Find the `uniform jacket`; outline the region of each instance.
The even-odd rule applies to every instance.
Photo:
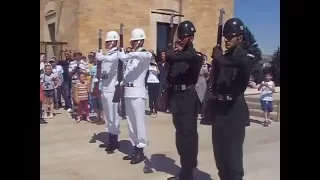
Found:
[[[145,87],[145,80],[146,74],[148,70],[150,62],[152,58],[152,54],[151,53],[146,51],[142,48],[138,48],[137,51],[126,54],[122,51],[123,52],[118,52],[118,57],[126,64],[126,68],[124,72],[124,78],[123,83],[125,86],[124,93],[124,97],[141,98],[147,98],[147,91]],[[127,87],[128,84],[133,84],[134,87]]]
[[[254,56],[245,49],[241,45],[233,50],[228,52],[223,56],[219,58],[214,60],[214,83],[212,87],[214,90],[220,94],[232,94],[232,101],[223,101],[215,100],[211,108],[212,116],[213,123],[218,126],[221,125],[242,125],[244,126],[249,124],[249,112],[248,107],[244,98],[244,92],[246,89],[249,79],[251,73],[255,63]]]
[[[196,51],[192,45],[183,50],[178,52],[174,52],[171,50],[167,50],[166,54],[167,56],[167,60],[169,64],[169,70],[167,80],[171,85],[195,85],[198,79],[199,73],[202,63],[202,57],[198,56]],[[178,92],[173,92],[171,89],[171,93],[169,92],[170,105],[170,109],[172,113],[197,113],[197,107],[196,105],[198,101],[198,97],[195,89],[191,89],[186,91]]]
[[[117,51],[118,53],[117,47],[114,47],[107,52],[107,54],[103,55],[102,53],[98,53],[97,52],[96,57],[98,61],[102,61],[101,71],[101,77],[103,77],[100,82],[101,82],[101,91],[104,92],[114,92],[117,81],[117,69],[119,60]]]

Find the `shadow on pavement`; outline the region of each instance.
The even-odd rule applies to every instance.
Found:
[[[95,122],[99,119],[95,116],[90,116],[89,118],[91,121]]]
[[[264,122],[258,120],[250,119],[250,124],[251,122],[262,126],[264,125]]]
[[[63,113],[58,112],[54,112],[53,115],[55,116]]]
[[[107,132],[101,132],[97,134],[94,133],[90,140],[89,139],[89,143],[96,143],[96,141],[99,141],[103,143],[103,144],[107,144],[109,137],[109,133]]]
[[[175,160],[163,154],[155,154],[151,155],[149,162],[147,161],[144,163],[151,163],[144,166],[148,166],[156,171],[163,172],[169,174],[173,176],[178,174],[180,170],[180,168],[179,166],[175,164]],[[195,179],[200,180],[213,180],[209,174],[199,170],[200,169],[195,169],[194,174]]]
[[[96,143],[98,141],[106,145],[108,142],[109,137],[109,133],[107,132],[101,132],[97,134],[95,132],[89,141],[89,143]],[[127,155],[132,153],[133,152],[133,148],[131,142],[128,140],[120,140],[119,143],[120,147],[119,151],[124,154]]]
[[[119,142],[120,146],[119,151],[124,154],[127,155],[131,154],[133,151],[132,143],[128,140],[120,140]]]

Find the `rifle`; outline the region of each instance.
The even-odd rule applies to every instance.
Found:
[[[174,36],[174,29],[173,18],[176,16],[172,13],[171,12],[170,19],[170,29],[169,34],[170,32],[169,37],[169,41],[168,48],[172,49],[174,48],[173,44]]]
[[[214,78],[214,74],[213,76],[215,64],[213,59],[212,63],[212,67],[210,71],[207,88],[205,94],[203,104],[203,111],[202,109],[203,119],[201,120],[201,124],[211,124],[212,116],[213,112],[211,111],[214,109],[213,106],[213,98],[214,96],[212,90],[213,92],[212,86],[215,85]],[[222,35],[223,25],[223,16],[225,13],[224,9],[222,8],[220,11],[218,27],[217,38],[217,46],[221,46],[222,42],[222,38],[223,34]]]
[[[118,60],[117,75],[117,79],[118,83],[115,87],[114,97],[113,98],[112,102],[117,103],[119,103],[121,98],[122,92],[121,94],[121,89],[120,84],[123,79],[123,62],[120,60]],[[120,52],[122,51],[123,45],[123,26],[124,26],[122,22],[120,25],[120,33],[119,31],[120,39]]]
[[[163,102],[161,102],[161,109],[165,111],[165,113],[170,106],[170,98],[172,93],[171,90],[170,85],[168,81],[168,78],[171,71],[170,66],[171,65],[166,66],[168,67],[165,81],[163,85],[162,93],[162,97],[163,97],[165,101]],[[175,16],[172,12],[170,15],[170,25],[169,36],[168,49],[174,49],[174,44],[173,39],[174,41],[174,28],[173,19]],[[168,61],[167,63],[169,63]]]
[[[102,63],[101,61],[97,61],[97,77],[98,81],[96,82],[94,82],[94,88],[93,92],[96,97],[97,98],[101,98],[99,87],[101,76],[101,71]],[[98,45],[98,47],[99,50],[97,51],[102,51],[102,31],[103,30],[99,29]]]

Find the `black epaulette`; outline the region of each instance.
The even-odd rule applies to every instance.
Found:
[[[146,52],[147,50],[146,49],[142,49],[142,50],[139,51],[141,52]]]

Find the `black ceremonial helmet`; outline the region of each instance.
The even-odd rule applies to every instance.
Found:
[[[193,36],[196,31],[195,27],[191,21],[185,21],[181,22],[178,26],[177,34],[179,38],[183,38]]]
[[[238,18],[230,18],[232,19],[228,19],[225,23],[223,29],[223,36],[225,37],[236,36],[244,34],[244,23]]]

